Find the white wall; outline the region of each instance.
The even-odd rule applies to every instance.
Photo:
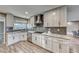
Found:
[[[70,6],[66,6],[68,7],[67,12],[68,21],[72,21],[77,20],[79,21],[79,5],[72,5]]]

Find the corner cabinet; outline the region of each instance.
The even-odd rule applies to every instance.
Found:
[[[66,8],[67,9],[66,7],[60,7],[58,8],[57,8],[53,10],[49,11],[45,13],[44,14],[44,27],[65,27],[67,23],[66,21],[67,19],[66,20],[67,16],[66,18],[67,12]]]

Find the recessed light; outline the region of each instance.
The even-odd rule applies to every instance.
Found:
[[[25,13],[26,14],[28,14],[27,10]]]
[[[53,12],[53,16],[54,15],[57,13]]]

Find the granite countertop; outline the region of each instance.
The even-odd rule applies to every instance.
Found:
[[[77,37],[66,35],[57,34],[51,33],[50,34],[46,33],[37,33],[33,31],[28,31],[31,33],[39,34],[48,36],[53,37],[55,37],[63,39],[72,40],[79,39],[79,37]]]

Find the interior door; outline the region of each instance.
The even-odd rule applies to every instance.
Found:
[[[2,44],[4,40],[4,22],[0,22],[0,44]]]

